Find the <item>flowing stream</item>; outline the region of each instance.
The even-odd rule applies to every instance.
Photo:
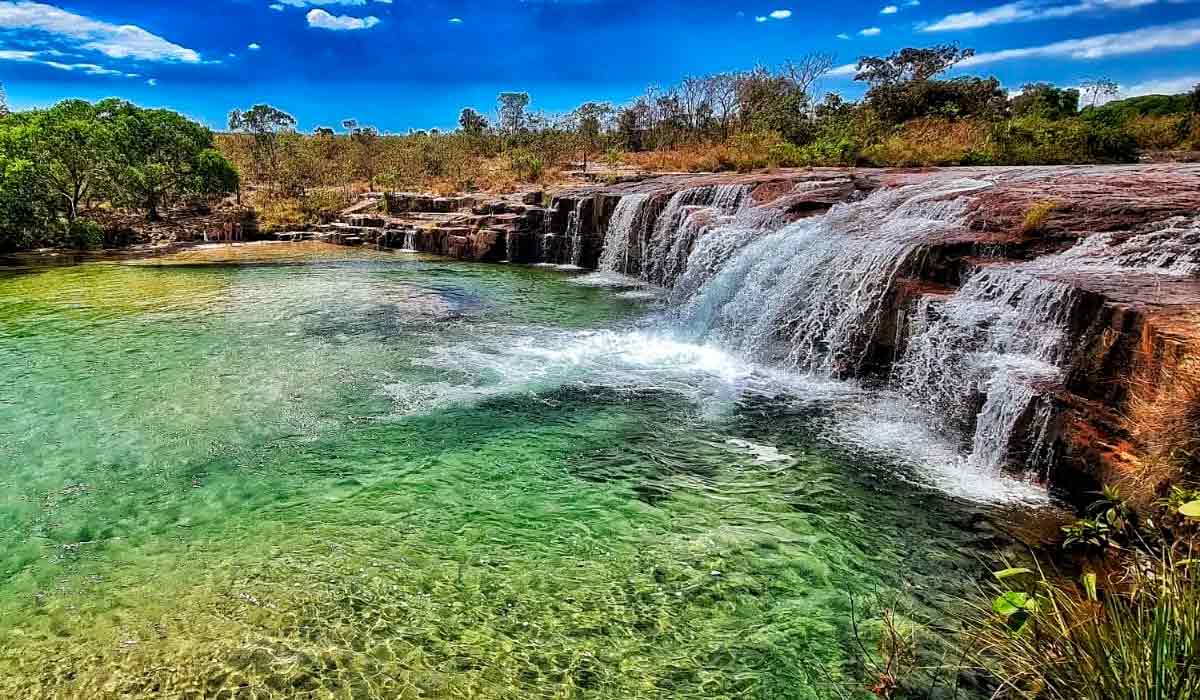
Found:
[[[675,290],[692,289],[683,321],[648,307],[626,277],[577,275],[536,267],[461,264],[401,253],[300,244],[220,246],[139,261],[0,268],[0,685],[0,696],[29,698],[762,697],[837,698],[863,688],[850,614],[854,596],[864,635],[878,629],[877,594],[899,594],[912,613],[942,620],[966,595],[997,542],[988,517],[1046,503],[1043,490],[992,471],[964,468],[955,445],[928,428],[919,411],[828,375],[794,371],[800,362],[831,368],[856,361],[859,345],[841,319],[870,317],[874,289],[842,278],[817,285],[809,268],[778,270],[760,261],[796,245],[821,245],[798,234],[793,242],[729,228],[689,243],[689,263]],[[837,296],[803,319],[782,307],[771,327],[806,325],[816,340],[778,350],[762,324],[737,310],[773,295]],[[906,255],[912,234],[885,221],[878,237],[848,211],[846,225],[864,231],[854,270],[874,274]],[[901,205],[933,231],[955,212],[953,198]],[[740,198],[729,195],[717,216],[733,215]]]

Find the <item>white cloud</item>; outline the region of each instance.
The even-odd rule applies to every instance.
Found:
[[[153,78],[149,78],[151,79],[146,80],[146,84],[151,87],[154,87],[158,85],[158,81]]]
[[[764,23],[768,21],[768,17],[764,16],[756,16],[755,18],[755,22],[760,23]]]
[[[47,34],[70,41],[74,48],[98,52],[115,59],[129,58],[147,61],[198,63],[202,60],[198,52],[176,44],[134,25],[116,25],[69,12],[47,4],[24,1],[0,1],[0,29]]]
[[[784,9],[779,9],[771,12],[769,16],[773,19],[779,20],[783,20],[791,18],[793,14],[792,10]]]
[[[850,40],[851,37],[846,33],[840,33],[836,35],[836,38],[843,40]]]
[[[277,0],[279,3],[297,8],[315,7],[324,6],[339,6],[360,7],[368,5],[368,0]],[[369,0],[372,2],[383,4],[392,4],[392,0]]]
[[[461,18],[457,17],[453,17],[448,20],[450,24],[461,24],[464,22]]]
[[[286,10],[286,8],[283,4],[275,3],[268,6],[271,10],[282,12]]]
[[[254,51],[258,51],[263,47],[257,43],[250,43],[247,47],[247,49]]]
[[[1038,58],[1062,58],[1076,60],[1091,60],[1149,52],[1157,50],[1192,47],[1200,44],[1200,21],[1193,20],[1170,25],[1163,25],[1078,39],[1066,40],[1040,46],[1010,49],[981,53],[962,61],[958,66],[964,68],[1011,60]]]
[[[857,73],[857,64],[844,64],[831,70],[825,75],[835,77],[854,77]]]
[[[1175,95],[1190,92],[1196,85],[1200,85],[1200,74],[1191,75],[1172,78],[1157,79],[1133,84],[1126,86],[1121,86],[1121,97],[1124,98],[1158,94]]]
[[[369,29],[381,23],[378,17],[370,16],[362,18],[348,16],[335,16],[322,9],[312,9],[306,16],[309,27],[337,31],[345,31]]]
[[[895,5],[888,5],[880,10],[880,14],[884,15],[888,15],[895,14],[899,12],[899,8]]]
[[[953,31],[974,29],[1002,24],[1066,18],[1081,14],[1136,8],[1157,4],[1160,0],[1075,0],[1069,4],[1049,4],[1032,0],[1019,0],[978,11],[970,11],[948,15],[937,21],[920,28],[925,32]]]
[[[136,73],[130,73],[92,63],[67,63],[45,58],[49,56],[55,57],[61,55],[61,52],[54,50],[39,51],[25,50],[0,50],[0,61],[11,61],[44,65],[55,69],[70,72],[79,72],[91,76],[121,76],[129,78],[137,78],[141,76]]]
[[[869,28],[865,28],[859,31],[858,34],[865,37],[872,37],[879,36],[882,32],[881,28],[875,27],[871,27]]]

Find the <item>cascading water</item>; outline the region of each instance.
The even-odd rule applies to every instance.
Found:
[[[930,247],[963,229],[972,195],[993,185],[981,180],[954,179],[880,190],[859,201],[835,205],[828,213],[779,227],[767,207],[746,207],[746,187],[686,189],[673,195],[657,217],[650,216],[652,198],[642,194],[623,198],[612,219],[602,260],[604,270],[639,273],[643,280],[668,287],[680,333],[732,348],[756,361],[848,379],[890,364],[882,391],[924,411],[923,423],[942,435],[960,436],[964,463],[989,471],[1012,465],[1043,472],[1050,464],[1058,411],[1053,398],[1071,369],[1083,330],[1071,325],[1088,299],[1087,279],[1175,280],[1200,273],[1200,227],[1194,219],[1176,218],[1139,231],[1092,236],[1063,252],[1029,262],[986,264],[969,275],[955,292],[922,295],[907,311],[895,308],[899,280],[918,272]]]
[[[632,247],[646,216],[647,205],[651,202],[651,196],[647,194],[634,194],[621,197],[613,214],[606,234],[599,266],[601,271],[629,274],[630,270]]]
[[[862,201],[837,205],[824,216],[801,220],[772,232],[763,229],[772,218],[740,206],[746,190],[703,193],[692,189],[675,194],[656,223],[643,262],[642,277],[671,286],[681,330],[699,339],[716,340],[758,361],[836,376],[854,377],[870,367],[889,325],[897,280],[917,268],[928,245],[962,228],[970,195],[992,185],[962,178],[879,191]],[[949,417],[939,425],[972,434],[979,465],[994,467],[1008,458],[1014,434],[1037,432],[1038,452],[1051,423],[1049,409],[1040,399],[1039,382],[1055,382],[1062,357],[1063,323],[1070,311],[1065,285],[1040,284],[1024,276],[1025,285],[1011,285],[1000,269],[977,274],[960,294],[962,313],[951,303],[925,297],[912,315],[908,355],[897,359],[891,386]],[[613,218],[622,241],[643,203],[632,201]],[[702,197],[710,206],[687,204]],[[981,300],[987,300],[987,313],[980,311]]]
[[[640,272],[643,279],[653,284],[670,286],[686,264],[686,260],[697,236],[704,229],[704,221],[693,220],[704,208],[721,215],[734,215],[746,200],[749,188],[743,185],[721,185],[700,187],[683,190],[673,195],[649,232],[649,236],[641,246],[642,256]]]
[[[860,203],[837,205],[825,216],[802,220],[762,237],[747,236],[734,225],[733,239],[749,243],[737,251],[683,303],[680,314],[683,325],[696,335],[716,337],[759,360],[786,364],[799,369],[851,376],[863,367],[879,330],[886,303],[897,277],[915,261],[922,243],[959,227],[967,205],[963,196],[990,185],[974,180],[955,180],[880,191]],[[701,251],[710,256],[707,245]]]
[[[580,214],[580,205],[578,205],[569,212],[566,236],[566,241],[569,248],[569,254],[567,257],[571,265],[579,267],[582,261],[583,250],[582,231],[582,218]]]

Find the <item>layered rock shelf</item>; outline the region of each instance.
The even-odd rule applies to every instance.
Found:
[[[855,336],[862,352],[827,354],[837,359],[823,368],[835,375],[883,384],[894,381],[924,324],[942,323],[967,296],[1023,314],[1039,294],[1053,300],[1044,332],[1062,346],[1044,357],[1056,372],[1013,370],[1031,400],[997,408],[995,394],[983,380],[961,397],[967,416],[1005,410],[1003,463],[1081,495],[1100,482],[1132,482],[1162,479],[1196,465],[1200,414],[1200,166],[1152,166],[906,170],[788,170],[764,174],[670,175],[611,185],[590,185],[555,193],[529,192],[502,199],[388,194],[384,213],[353,212],[343,221],[317,233],[338,242],[402,248],[480,262],[543,263],[620,272],[669,289],[678,286],[698,243],[735,219],[754,238],[872,195],[924,184],[945,200],[966,201],[965,214],[909,240],[900,229],[904,256],[881,281],[881,304]],[[986,319],[975,334],[989,333]]]

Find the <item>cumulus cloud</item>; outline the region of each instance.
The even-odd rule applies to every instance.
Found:
[[[464,20],[458,17],[453,17],[448,20],[450,24],[461,24],[465,21]]]
[[[899,7],[895,5],[888,5],[880,10],[880,14],[886,15],[895,14],[899,12]]]
[[[261,49],[261,46],[257,43],[250,43],[246,48],[253,51],[257,51]]]
[[[115,59],[133,59],[145,61],[199,63],[202,59],[198,52],[174,43],[134,25],[118,25],[94,19],[42,3],[25,1],[0,1],[0,30],[12,30],[22,39],[28,38],[25,33],[45,35],[70,44],[73,49],[94,51]]]
[[[784,9],[779,9],[771,12],[769,16],[773,19],[780,20],[789,19],[793,14],[792,10]]]
[[[865,28],[859,31],[858,34],[865,37],[872,37],[879,36],[882,32],[881,28],[875,27],[868,27],[870,28]]]
[[[369,29],[379,24],[381,20],[373,15],[362,18],[342,15],[337,17],[322,9],[312,9],[306,16],[309,27],[337,31],[348,31]]]
[[[840,33],[836,35],[836,38],[843,40],[849,40],[852,38],[846,33]]]
[[[1032,0],[1019,0],[978,11],[970,11],[951,14],[921,28],[925,32],[937,32],[976,29],[1001,24],[1066,18],[1082,14],[1136,8],[1157,4],[1160,0],[1076,0],[1068,4],[1049,4]]]

